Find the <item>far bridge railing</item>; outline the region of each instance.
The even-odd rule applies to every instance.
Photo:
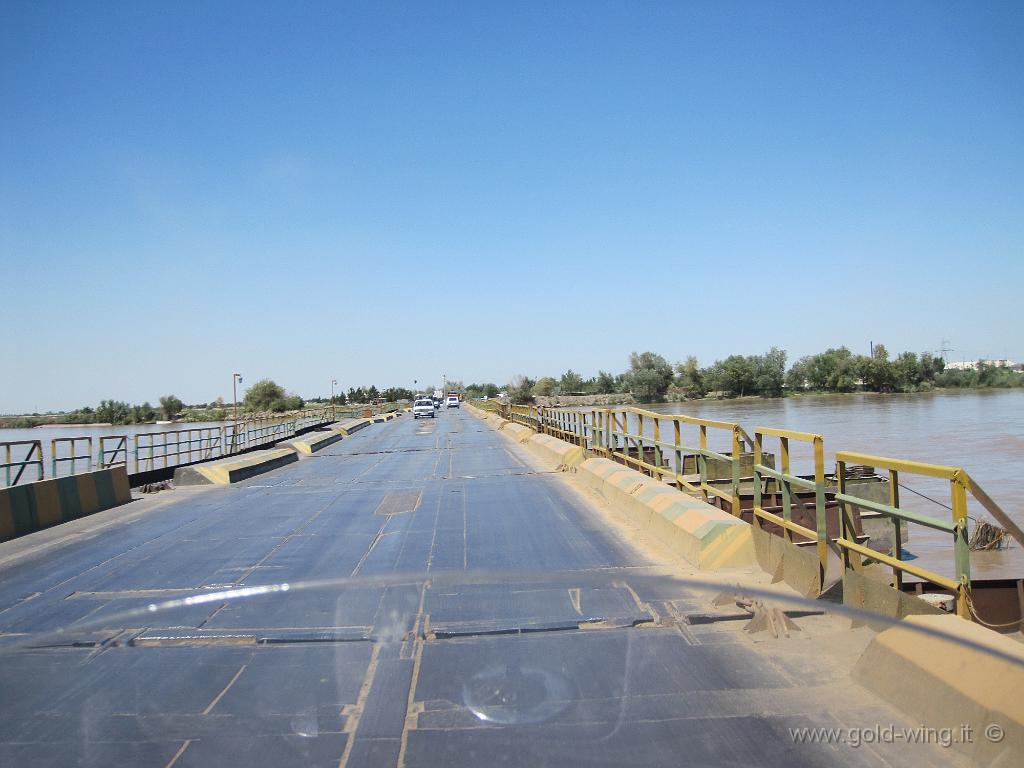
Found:
[[[212,427],[184,427],[180,429],[117,435],[75,436],[53,439],[50,444],[49,473],[46,467],[41,441],[0,441],[0,454],[4,459],[0,479],[8,486],[117,466],[125,466],[130,476],[212,459],[223,458],[287,439],[305,431],[334,421],[334,414],[330,406],[279,417],[257,417]]]

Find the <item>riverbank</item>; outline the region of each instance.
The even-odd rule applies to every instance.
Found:
[[[574,395],[540,396],[535,397],[535,404],[544,407],[570,407],[593,406],[626,405],[635,405],[638,401],[629,393],[614,393],[612,394],[586,395]]]
[[[935,387],[914,391],[892,391],[888,392],[860,391],[838,392],[819,390],[809,390],[794,392],[788,392],[776,397],[769,397],[761,395],[744,395],[732,397],[722,394],[711,393],[701,398],[673,398],[670,393],[662,399],[649,403],[644,403],[638,400],[630,393],[620,393],[589,395],[566,395],[538,396],[534,398],[534,404],[545,407],[572,407],[626,405],[635,405],[643,407],[650,405],[716,403],[777,402],[787,400],[847,397],[870,397],[874,398],[922,396],[929,395],[1015,391],[1016,387]]]

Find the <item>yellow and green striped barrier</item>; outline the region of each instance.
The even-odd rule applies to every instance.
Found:
[[[126,469],[123,465],[109,468],[65,477],[49,479],[0,489],[0,541],[5,541],[118,506],[132,501]]]

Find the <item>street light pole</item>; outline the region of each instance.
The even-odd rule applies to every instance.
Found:
[[[331,386],[331,393],[332,415],[332,420],[336,422],[336,410],[334,388],[337,383],[337,379],[332,379]]]
[[[232,373],[233,389],[233,419],[237,424],[237,384],[242,382],[243,378],[241,374],[237,373]]]

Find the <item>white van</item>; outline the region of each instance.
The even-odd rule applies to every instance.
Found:
[[[459,408],[459,400],[458,396],[454,395],[449,395],[446,400],[447,408]]]

